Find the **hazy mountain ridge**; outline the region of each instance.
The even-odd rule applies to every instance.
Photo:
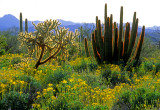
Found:
[[[19,28],[19,19],[18,19],[14,16],[10,14],[6,15],[4,15],[4,16],[0,18],[0,31],[5,31],[9,29],[10,28],[15,27]],[[59,19],[56,19],[61,23],[61,27],[62,26],[70,28],[68,27],[73,26],[75,28],[77,28],[81,26],[83,24],[81,23],[75,23],[71,21],[67,21]],[[34,25],[33,27],[32,22],[36,24],[40,23],[38,22],[43,22],[41,21],[35,20],[37,21],[28,21],[29,32],[30,31],[34,31]],[[23,20],[23,28],[25,23]]]
[[[13,27],[15,27],[19,29],[19,19],[18,19],[14,16],[10,14],[6,15],[4,15],[4,16],[0,18],[0,31],[5,31]],[[146,37],[151,37],[151,40],[155,42],[159,41],[160,40],[160,36],[159,38],[160,34],[154,30],[159,29],[160,29],[160,26],[154,26],[152,27],[146,27],[145,33],[146,31]],[[61,24],[62,28],[64,26],[65,28],[69,28],[69,30],[74,32],[76,28],[77,30],[81,25],[82,27],[83,23],[75,23],[71,21],[67,21],[59,19],[58,19]],[[43,21],[38,21],[39,20],[35,21],[28,21],[29,32],[31,32],[35,31],[34,26],[33,27],[32,22],[36,24],[38,24],[38,23]],[[142,27],[139,27],[138,30],[138,35],[140,34]],[[23,28],[25,23],[23,20]]]

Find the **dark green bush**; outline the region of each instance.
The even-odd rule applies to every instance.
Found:
[[[56,70],[46,74],[46,76],[45,76],[43,84],[45,84],[42,86],[46,87],[49,83],[53,84],[53,85],[55,88],[58,83],[59,85],[59,81],[60,82],[65,78],[66,78],[69,73],[66,71],[65,71],[61,68],[57,68]]]
[[[130,91],[125,92],[121,94],[118,100],[113,107],[113,109],[121,109],[121,110],[125,109],[132,110],[141,109],[145,109],[144,103],[146,106],[151,105],[152,105],[153,108],[159,107],[156,105],[160,102],[157,101],[160,100],[160,93],[158,92],[152,92],[149,90],[145,88],[138,88],[138,89]]]
[[[146,61],[142,64],[144,64],[144,69],[147,71],[152,71],[153,69],[153,64],[155,64],[151,61]]]
[[[108,83],[114,86],[119,83],[130,83],[129,73],[127,72],[122,71],[122,72],[117,71],[113,71],[109,69],[105,69],[107,70],[102,71],[102,77],[104,77],[107,81]]]
[[[26,110],[30,109],[28,106],[28,102],[29,94],[25,94],[25,93],[20,94],[20,93],[15,91],[11,91],[10,93],[5,94],[5,95],[1,101],[0,99],[0,110],[9,110],[7,109],[16,110]]]
[[[108,110],[108,107],[103,105],[101,106],[102,105],[90,106],[92,105],[88,106],[82,109],[83,110]]]
[[[37,94],[35,93],[42,90],[42,86],[40,82],[36,81],[36,79],[34,77],[26,75],[23,75],[16,78],[19,80],[24,81],[28,83],[27,86],[23,91],[23,92],[27,94],[27,92],[29,96],[28,97],[28,106],[31,107],[34,100],[35,99]],[[17,86],[17,89],[20,89],[20,87],[18,88]]]
[[[96,70],[98,66],[96,62],[97,61],[95,61],[90,58],[78,58],[80,59],[76,59],[75,62],[76,63],[78,63],[76,65],[72,65],[72,67],[75,72],[82,73],[83,71],[87,71],[85,72],[90,71],[95,71]]]
[[[21,62],[21,58],[20,57],[16,57],[12,59],[11,62],[12,65],[17,64]]]
[[[6,58],[6,59],[1,60],[0,63],[0,68],[7,67],[11,64],[9,59]]]
[[[49,109],[52,110],[69,110],[68,105],[67,107],[68,102],[66,101],[65,97],[61,96],[60,95],[56,101],[55,99],[55,102],[50,105],[49,104]]]
[[[77,100],[73,101],[67,104],[67,105],[69,109],[67,110],[80,110],[84,107],[83,103]]]

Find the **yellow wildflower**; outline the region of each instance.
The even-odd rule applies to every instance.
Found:
[[[62,83],[66,84],[68,82],[65,80],[63,80]]]
[[[53,84],[49,83],[48,85],[49,87],[53,86]]]

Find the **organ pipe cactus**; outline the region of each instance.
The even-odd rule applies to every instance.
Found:
[[[113,17],[111,13],[110,17],[107,17],[107,4],[105,4],[105,11],[104,28],[104,35],[102,35],[102,32],[101,23],[97,16],[96,19],[96,28],[91,37],[92,39],[92,46],[95,58],[99,64],[106,63],[117,63],[121,60],[123,60],[125,64],[128,62],[131,57],[132,52],[134,47],[137,35],[138,27],[138,18],[136,18],[136,12],[134,13],[132,27],[131,32],[130,29],[130,23],[127,22],[125,26],[125,31],[123,35],[123,7],[121,7],[120,14],[120,23],[119,30],[118,32],[118,27],[115,21],[113,24]],[[136,50],[132,59],[136,59],[136,63],[139,59],[140,54],[144,38],[145,34],[145,26],[143,26],[141,34],[137,45]]]

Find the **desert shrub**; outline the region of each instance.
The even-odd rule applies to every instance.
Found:
[[[92,106],[88,106],[82,109],[83,110],[109,110],[107,106],[98,105],[94,105]]]
[[[65,71],[61,68],[57,68],[57,69],[49,73],[47,73],[45,77],[43,82],[43,86],[45,87],[50,83],[54,85],[55,88],[58,83],[59,85],[59,81],[60,82],[66,78],[69,73]]]
[[[96,62],[92,60],[89,58],[78,58],[75,60],[70,62],[70,64],[75,72],[82,73],[84,71],[93,71],[98,67]]]
[[[83,103],[78,100],[74,100],[76,101],[73,101],[67,104],[68,108],[72,110],[80,110],[84,107]]]
[[[28,100],[29,94],[21,93],[20,95],[20,93],[15,91],[11,91],[11,92],[6,94],[3,98],[4,99],[0,100],[0,110],[6,110],[10,109],[15,110],[28,110],[29,109],[28,106]]]
[[[150,89],[145,88],[141,87],[143,88],[138,88],[134,90],[130,90],[126,92],[123,92],[118,99],[118,100],[115,104],[113,108],[116,109],[126,109],[130,110],[129,109],[133,110],[138,109],[144,109],[151,108],[149,109],[153,108],[151,109],[158,107],[159,102],[158,101],[160,98],[160,94],[159,92],[155,92],[148,90]]]
[[[15,64],[20,63],[22,58],[22,54],[4,54],[6,55],[2,55],[0,58],[0,68],[5,67],[9,67],[11,65]]]
[[[5,47],[7,46],[6,39],[4,36],[0,35],[0,55],[4,55],[5,53]]]
[[[0,68],[9,66],[10,64],[10,60],[8,59],[4,59],[0,61]]]
[[[28,98],[28,107],[30,107],[31,108],[33,101],[36,97],[38,95],[35,93],[42,90],[42,86],[40,82],[37,81],[34,77],[26,75],[22,75],[14,79],[18,80],[23,81],[27,83],[26,87],[24,87],[22,91],[24,92],[22,93],[25,93],[29,95]],[[16,86],[17,91],[20,90],[20,86],[16,85],[17,87]]]
[[[153,70],[153,64],[155,64],[151,61],[145,61],[144,63],[143,61],[144,67],[144,68],[146,71],[150,71]]]
[[[119,66],[117,65],[107,65],[107,67],[103,68],[103,70],[101,74],[102,74],[102,78],[103,76],[108,82],[108,84],[110,84],[114,86],[119,83],[130,83],[130,76],[129,78],[130,73],[125,71],[121,71]]]
[[[101,79],[100,75],[91,74],[90,72],[90,74],[86,73],[87,74],[80,75],[79,78],[80,78],[86,82],[86,84],[87,84],[93,88],[100,87],[98,86],[102,86],[103,82],[104,84],[102,77]]]
[[[21,58],[20,57],[16,57],[12,59],[11,62],[12,65],[17,64],[21,62]]]
[[[33,93],[32,94],[36,93],[36,92],[41,90],[42,88],[42,87],[41,83],[37,81],[34,77],[26,75],[22,75],[18,77],[17,76],[17,80],[21,80],[22,81],[27,82],[27,86],[28,87],[24,88],[24,91],[27,93],[31,93],[29,94]]]

